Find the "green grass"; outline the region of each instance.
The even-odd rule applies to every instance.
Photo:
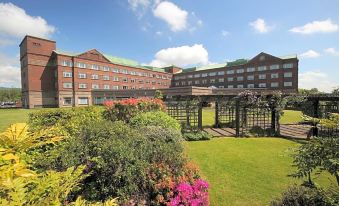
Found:
[[[0,109],[0,132],[5,130],[10,124],[22,122],[26,122],[28,119],[28,114],[35,110],[23,109]]]
[[[300,181],[288,176],[293,170],[292,163],[291,152],[290,148],[296,148],[298,144],[288,140],[276,138],[219,138],[208,141],[187,142],[185,146],[189,157],[200,166],[202,175],[210,184],[210,197],[211,205],[233,206],[238,205],[244,206],[249,205],[253,206],[258,205],[268,205],[273,198],[278,197],[285,190],[287,186],[295,182]],[[326,186],[330,184],[329,176],[324,175],[315,180],[316,182]]]
[[[280,120],[280,123],[283,124],[288,124],[297,123],[302,121],[301,114],[302,116],[302,112],[300,111],[288,110],[284,110],[284,113]]]
[[[215,109],[213,108],[203,108],[202,115],[203,113],[202,123],[203,127],[212,127],[214,125],[215,121]]]

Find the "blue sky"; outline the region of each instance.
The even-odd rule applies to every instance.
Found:
[[[55,1],[33,0],[35,1],[5,1],[0,4],[0,86],[18,86],[20,81],[18,46],[25,33],[52,39],[57,41],[57,49],[80,52],[95,48],[104,53],[136,60],[143,64],[151,64],[155,66],[163,66],[169,64],[174,64],[185,67],[223,62],[240,58],[251,58],[262,51],[278,56],[290,54],[298,54],[299,59],[300,87],[305,88],[317,87],[328,92],[335,86],[339,86],[339,0],[294,0],[274,1],[270,0],[244,1],[239,0],[229,1],[184,0],[178,1],[142,0],[65,1],[61,0]]]

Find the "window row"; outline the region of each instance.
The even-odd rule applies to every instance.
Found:
[[[200,82],[199,80],[193,81],[195,82],[189,81],[187,82],[187,86],[191,86],[194,82],[194,85],[207,84],[204,80]],[[270,83],[271,88],[272,87],[279,87],[279,82],[274,82]],[[286,87],[290,87],[292,86],[292,82],[284,82],[283,86]],[[266,88],[266,83],[259,83],[257,87],[260,88]],[[175,86],[176,86],[186,86],[186,82],[181,82],[181,85],[177,82],[176,81]],[[255,88],[254,84],[247,84],[247,88]],[[243,84],[239,84],[235,87],[240,88],[244,88]],[[233,85],[228,85],[228,88],[233,88]],[[215,82],[210,82],[213,83]]]
[[[100,87],[99,84],[92,84],[94,83],[90,84],[92,89],[114,89],[118,86],[115,85],[111,86],[109,84],[105,84]],[[64,82],[63,84],[63,88],[73,88],[73,84],[69,82]],[[79,89],[84,89],[88,88],[88,84],[86,83],[79,83],[78,86]],[[159,82],[157,83],[158,85],[167,86],[167,83],[163,82]],[[152,82],[152,85],[156,85],[156,82]]]

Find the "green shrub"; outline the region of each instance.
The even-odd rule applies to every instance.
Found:
[[[176,120],[168,115],[167,113],[160,111],[156,111],[154,112],[150,112],[142,113],[130,119],[130,123],[133,127],[138,128],[148,126],[158,126],[164,128],[170,128],[179,131],[181,130],[180,123]]]
[[[183,134],[183,138],[187,141],[193,141],[210,140],[212,137],[213,136],[207,133],[202,131],[198,131],[198,132],[185,133]]]

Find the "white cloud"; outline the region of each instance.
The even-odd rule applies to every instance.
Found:
[[[39,16],[34,17],[29,15],[22,9],[11,3],[0,3],[0,33],[2,33],[10,36],[17,37],[21,38],[27,34],[35,36],[44,37],[49,37],[56,30],[54,26],[49,25],[46,20]]]
[[[128,0],[128,3],[133,12],[134,12],[139,19],[141,19],[149,7],[151,2],[149,1],[151,0]]]
[[[203,25],[203,21],[202,20],[198,20],[197,23],[198,26],[202,26]]]
[[[313,88],[317,88],[321,91],[327,92],[331,92],[332,91],[334,87],[339,86],[339,82],[334,82],[329,79],[328,75],[322,72],[312,71],[307,71],[309,72],[301,73],[299,75],[299,88],[309,89]]]
[[[0,86],[3,87],[21,87],[21,73],[19,65],[18,59],[14,57],[9,57],[1,53],[0,54]]]
[[[289,30],[291,32],[303,34],[322,33],[329,33],[338,31],[339,25],[331,21],[331,19],[326,19],[328,20],[320,21],[315,21],[311,22],[299,27],[295,27]]]
[[[193,46],[189,46],[185,45],[185,46],[171,48],[163,49],[159,51],[155,54],[155,58],[150,64],[150,65],[158,67],[162,67],[170,65],[174,65],[182,67],[189,65],[202,64],[202,65],[207,64],[209,63],[207,50],[200,44],[194,44]]]
[[[158,36],[162,36],[163,32],[159,31],[158,30],[155,34]]]
[[[221,35],[225,37],[229,35],[231,33],[225,30],[222,30],[221,33]]]
[[[256,32],[261,33],[266,33],[270,32],[273,28],[273,26],[268,26],[265,21],[264,19],[258,18],[258,19],[254,21],[249,23],[249,24]]]
[[[317,52],[313,50],[309,50],[299,55],[301,58],[316,58],[320,56],[321,55]]]
[[[324,50],[325,53],[335,56],[339,56],[339,51],[338,51],[334,48],[328,48]]]
[[[170,29],[174,32],[176,32],[184,30],[187,28],[187,20],[188,12],[184,10],[183,10],[173,3],[168,1],[163,1],[158,4],[153,11],[154,16],[165,21],[170,27]]]

